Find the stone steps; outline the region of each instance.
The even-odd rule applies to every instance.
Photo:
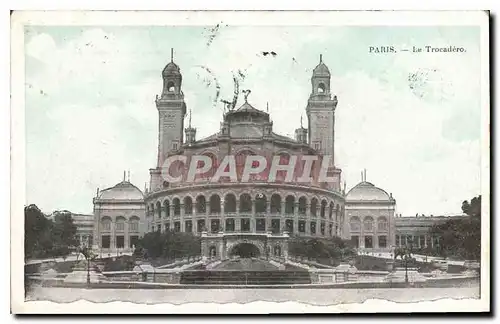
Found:
[[[288,271],[278,270],[274,271],[269,271],[182,271],[180,283],[183,284],[223,284],[246,285],[268,285],[291,284],[310,284],[311,281],[309,273],[305,271]]]

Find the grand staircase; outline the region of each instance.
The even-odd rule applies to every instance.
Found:
[[[261,271],[246,271],[234,270],[206,271],[193,270],[182,272],[180,284],[192,284],[201,285],[205,284],[209,285],[214,284],[237,285],[274,285],[307,284],[311,283],[310,274],[306,271],[273,270]]]
[[[209,270],[186,270],[181,273],[180,284],[209,285],[282,285],[305,284],[311,283],[309,272],[294,267],[289,269],[281,270],[265,261],[256,259],[243,259],[239,260],[230,260],[222,263],[213,269]]]

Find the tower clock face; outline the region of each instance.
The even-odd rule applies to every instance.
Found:
[[[179,113],[175,112],[165,112],[162,117],[163,121],[163,127],[166,128],[177,128],[180,123],[180,118]]]
[[[330,122],[330,118],[329,114],[324,114],[324,113],[322,114],[318,114],[316,117],[316,125],[317,129],[328,129],[329,127]]]

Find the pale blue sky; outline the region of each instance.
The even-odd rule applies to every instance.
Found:
[[[262,110],[268,101],[276,132],[291,136],[305,110],[310,90],[310,75],[321,53],[332,74],[332,92],[338,96],[339,102],[336,113],[336,163],[342,170],[348,189],[360,181],[360,169],[367,168],[367,180],[393,194],[397,201],[398,212],[408,215],[417,213],[436,214],[459,212],[461,202],[480,193],[480,82],[479,27],[234,27],[221,24],[212,42],[208,45],[211,27],[28,27],[25,33],[26,55],[27,203],[36,203],[46,212],[61,208],[90,214],[96,189],[112,186],[121,180],[123,171],[130,169],[132,182],[142,189],[149,178],[148,170],[156,164],[158,125],[154,97],[162,91],[161,71],[170,59],[170,47],[175,48],[175,59],[183,75],[183,90],[200,138],[218,131],[222,105],[214,105],[215,86],[206,84],[210,77],[200,66],[206,66],[213,71],[221,86],[221,99],[233,97],[232,71],[243,70],[246,76],[241,87],[253,90],[248,102]],[[466,53],[423,53],[369,54],[369,46],[392,45],[397,48],[428,45],[465,47]],[[261,51],[276,51],[277,57],[261,56]],[[408,81],[411,74],[418,75],[418,82]]]

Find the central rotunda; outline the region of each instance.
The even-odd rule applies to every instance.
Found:
[[[254,107],[248,101],[248,91],[243,105],[239,108],[231,107],[224,113],[219,132],[203,139],[196,139],[196,130],[190,123],[185,127],[184,122],[187,112],[182,89],[182,75],[179,68],[172,60],[163,70],[163,91],[156,101],[159,117],[158,167],[150,170],[150,187],[145,194],[147,231],[175,231],[199,233],[202,237],[202,255],[221,258],[248,253],[253,256],[268,254],[279,256],[287,256],[287,238],[291,235],[317,237],[344,236],[344,194],[341,190],[340,179],[341,170],[334,166],[334,142],[336,97],[330,93],[330,72],[320,57],[320,62],[314,70],[311,79],[312,90],[306,108],[308,120],[307,129],[301,126],[295,130],[295,139],[273,133],[273,123],[268,113]],[[323,157],[329,156],[327,171],[329,182],[322,182],[314,175],[309,183],[296,181],[300,174],[293,170],[279,169],[271,182],[268,177],[270,165],[258,174],[253,174],[245,181],[241,181],[246,158],[253,155],[264,157],[268,162],[278,157],[279,165],[287,165],[294,156],[316,156],[312,169],[317,170]],[[185,155],[187,162],[194,156],[208,156],[212,162],[210,170],[197,176],[194,182],[168,182],[164,176],[166,158]],[[236,172],[239,181],[222,178],[215,182],[210,180],[223,160],[228,155],[234,156]],[[169,166],[184,174],[189,163]],[[304,160],[296,164],[295,170],[304,166]]]

